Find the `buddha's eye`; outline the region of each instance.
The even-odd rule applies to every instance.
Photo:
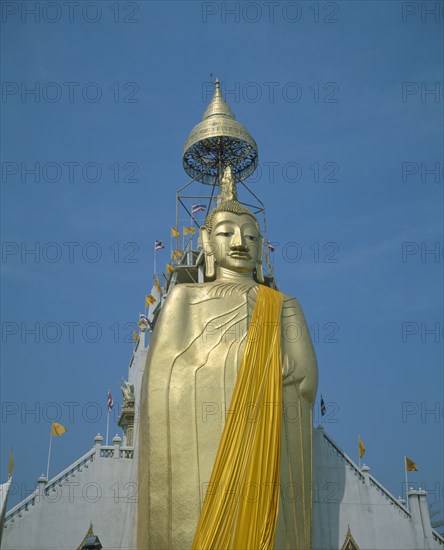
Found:
[[[219,236],[228,237],[232,235],[232,232],[225,232],[219,231],[221,232],[217,232],[216,236]]]
[[[247,235],[244,237],[248,240],[253,242],[258,240],[258,238],[256,236],[252,235]]]

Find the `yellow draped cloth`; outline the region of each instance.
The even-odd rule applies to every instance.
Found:
[[[279,505],[280,459],[281,443],[282,407],[281,313],[283,297],[281,293],[261,285],[258,294],[247,336],[247,340],[226,420],[193,542],[193,550],[227,549],[258,550],[272,549],[273,545]]]

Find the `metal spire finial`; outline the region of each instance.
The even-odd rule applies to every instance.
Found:
[[[226,102],[222,94],[219,79],[216,77],[214,95],[206,109],[201,122],[194,127],[184,145],[183,152],[183,165],[186,172],[193,178],[204,183],[217,186],[227,165],[231,167],[232,177],[239,181],[246,179],[253,173],[258,163],[258,152],[256,143],[246,128],[236,121],[235,116]]]
[[[215,91],[212,99],[210,103],[204,113],[202,120],[203,121],[213,116],[221,116],[229,118],[235,120],[235,116],[234,114],[226,102],[221,92],[220,87],[220,83],[218,78],[216,78],[215,85]]]

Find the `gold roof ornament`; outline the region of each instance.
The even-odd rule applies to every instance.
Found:
[[[228,212],[239,215],[246,214],[253,218],[257,227],[259,234],[261,231],[257,218],[251,211],[238,201],[236,183],[233,177],[231,167],[227,166],[224,171],[223,175],[220,182],[220,193],[217,198],[217,206],[210,211],[205,221],[205,228],[211,233],[213,226],[213,217],[219,212]]]
[[[356,542],[351,533],[350,527],[348,524],[348,528],[345,540],[341,548],[341,550],[360,550],[360,549]]]
[[[237,190],[235,182],[233,178],[231,167],[227,166],[225,169],[223,176],[220,183],[220,189],[221,191],[218,198],[218,202],[222,202],[226,201],[235,200],[237,201]]]
[[[234,114],[226,102],[221,92],[219,79],[217,78],[215,82],[215,92],[213,97],[202,117],[202,122],[212,116],[222,116],[230,118],[235,120],[235,116]]]
[[[227,166],[231,167],[233,177],[238,181],[244,180],[253,173],[258,163],[258,150],[256,142],[244,126],[237,122],[233,113],[223,97],[220,88],[220,81],[216,79],[214,96],[206,109],[201,122],[194,127],[184,145],[183,152],[183,167],[190,176],[200,182],[212,185],[218,185]]]

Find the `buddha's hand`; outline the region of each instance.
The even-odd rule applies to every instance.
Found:
[[[294,384],[297,388],[301,396],[310,403],[313,403],[315,398],[317,385],[317,371],[315,357],[313,363],[308,362],[306,363],[301,361],[300,363],[294,358],[287,354],[284,354],[283,359],[282,373],[283,381],[283,385],[287,385]]]
[[[282,373],[284,383],[288,383],[292,382],[300,385],[304,380],[307,374],[306,370],[300,365],[298,366],[296,359],[287,354],[285,354],[283,358],[283,362]]]
[[[317,365],[309,330],[299,303],[296,299],[286,296],[284,300],[282,317],[283,321],[282,331],[283,330],[282,346],[283,358],[283,383],[287,385],[293,383],[302,398],[306,400],[309,404],[313,404],[316,396],[317,382]]]
[[[283,358],[282,375],[284,384],[289,383],[293,380],[293,375],[295,371],[296,366],[296,362],[286,354],[285,354]]]

